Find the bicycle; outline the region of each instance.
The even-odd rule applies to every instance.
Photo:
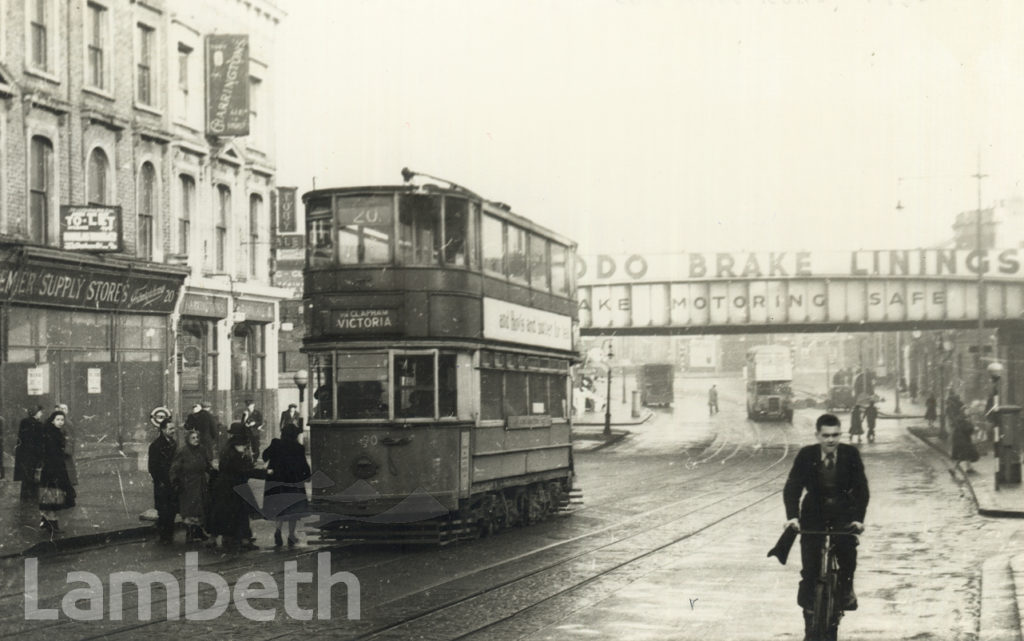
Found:
[[[802,535],[820,535],[824,536],[821,552],[821,562],[814,592],[814,605],[811,623],[811,638],[815,641],[836,641],[839,622],[844,614],[842,604],[844,596],[840,587],[838,573],[839,567],[833,536],[857,536],[848,525],[839,528],[828,526],[823,531],[801,530]]]

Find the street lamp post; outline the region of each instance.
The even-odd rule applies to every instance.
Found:
[[[293,380],[299,391],[299,404],[301,408],[304,401],[304,391],[308,383],[308,371],[304,369],[299,369],[293,376]]]
[[[607,346],[607,359],[606,363],[607,369],[607,386],[606,393],[605,416],[604,428],[603,433],[605,437],[610,437],[611,433],[611,404],[612,360],[613,356],[612,343],[611,339],[604,341]]]

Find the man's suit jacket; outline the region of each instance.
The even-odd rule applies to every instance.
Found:
[[[824,464],[820,443],[803,448],[798,452],[784,488],[784,497],[787,519],[800,518],[801,529],[821,529],[825,524],[821,468]],[[869,490],[862,460],[858,449],[850,445],[840,443],[836,452],[836,482],[838,490],[838,500],[835,507],[828,512],[838,523],[857,521],[863,523],[869,499]],[[803,493],[804,497],[801,505],[800,498]]]

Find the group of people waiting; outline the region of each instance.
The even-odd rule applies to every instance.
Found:
[[[14,481],[21,481],[20,498],[23,504],[36,504],[40,513],[39,527],[52,535],[59,531],[59,512],[74,507],[76,498],[77,472],[74,461],[74,440],[65,404],[57,404],[44,423],[42,419],[44,411],[42,405],[29,408],[27,416],[20,422],[15,454]]]
[[[187,542],[210,540],[211,548],[219,544],[227,551],[258,549],[250,525],[250,515],[276,520],[274,547],[283,546],[282,526],[288,524],[288,546],[297,545],[296,527],[298,520],[309,513],[304,484],[311,473],[300,438],[302,429],[296,406],[292,405],[281,415],[280,433],[261,454],[266,469],[259,470],[256,461],[263,419],[250,400],[245,410],[228,429],[228,441],[215,460],[210,453],[217,434],[206,435],[206,417],[186,421],[186,433],[183,445],[179,449],[175,437],[176,427],[169,416],[159,422],[159,434],[149,447],[148,467],[153,483],[159,541],[166,546],[173,543],[175,514],[179,514],[185,526]],[[257,510],[256,500],[248,485],[248,480],[258,476],[266,477],[262,510]],[[200,405],[189,418],[204,411]]]

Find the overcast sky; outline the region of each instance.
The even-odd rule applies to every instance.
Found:
[[[975,208],[979,151],[984,204],[1024,193],[1024,2],[831,0],[562,0],[498,2],[485,0],[276,0],[288,14],[279,32],[278,181],[307,191],[315,178],[318,187],[401,183],[401,167],[447,178],[579,241],[581,253],[923,247],[948,239],[956,212]]]

